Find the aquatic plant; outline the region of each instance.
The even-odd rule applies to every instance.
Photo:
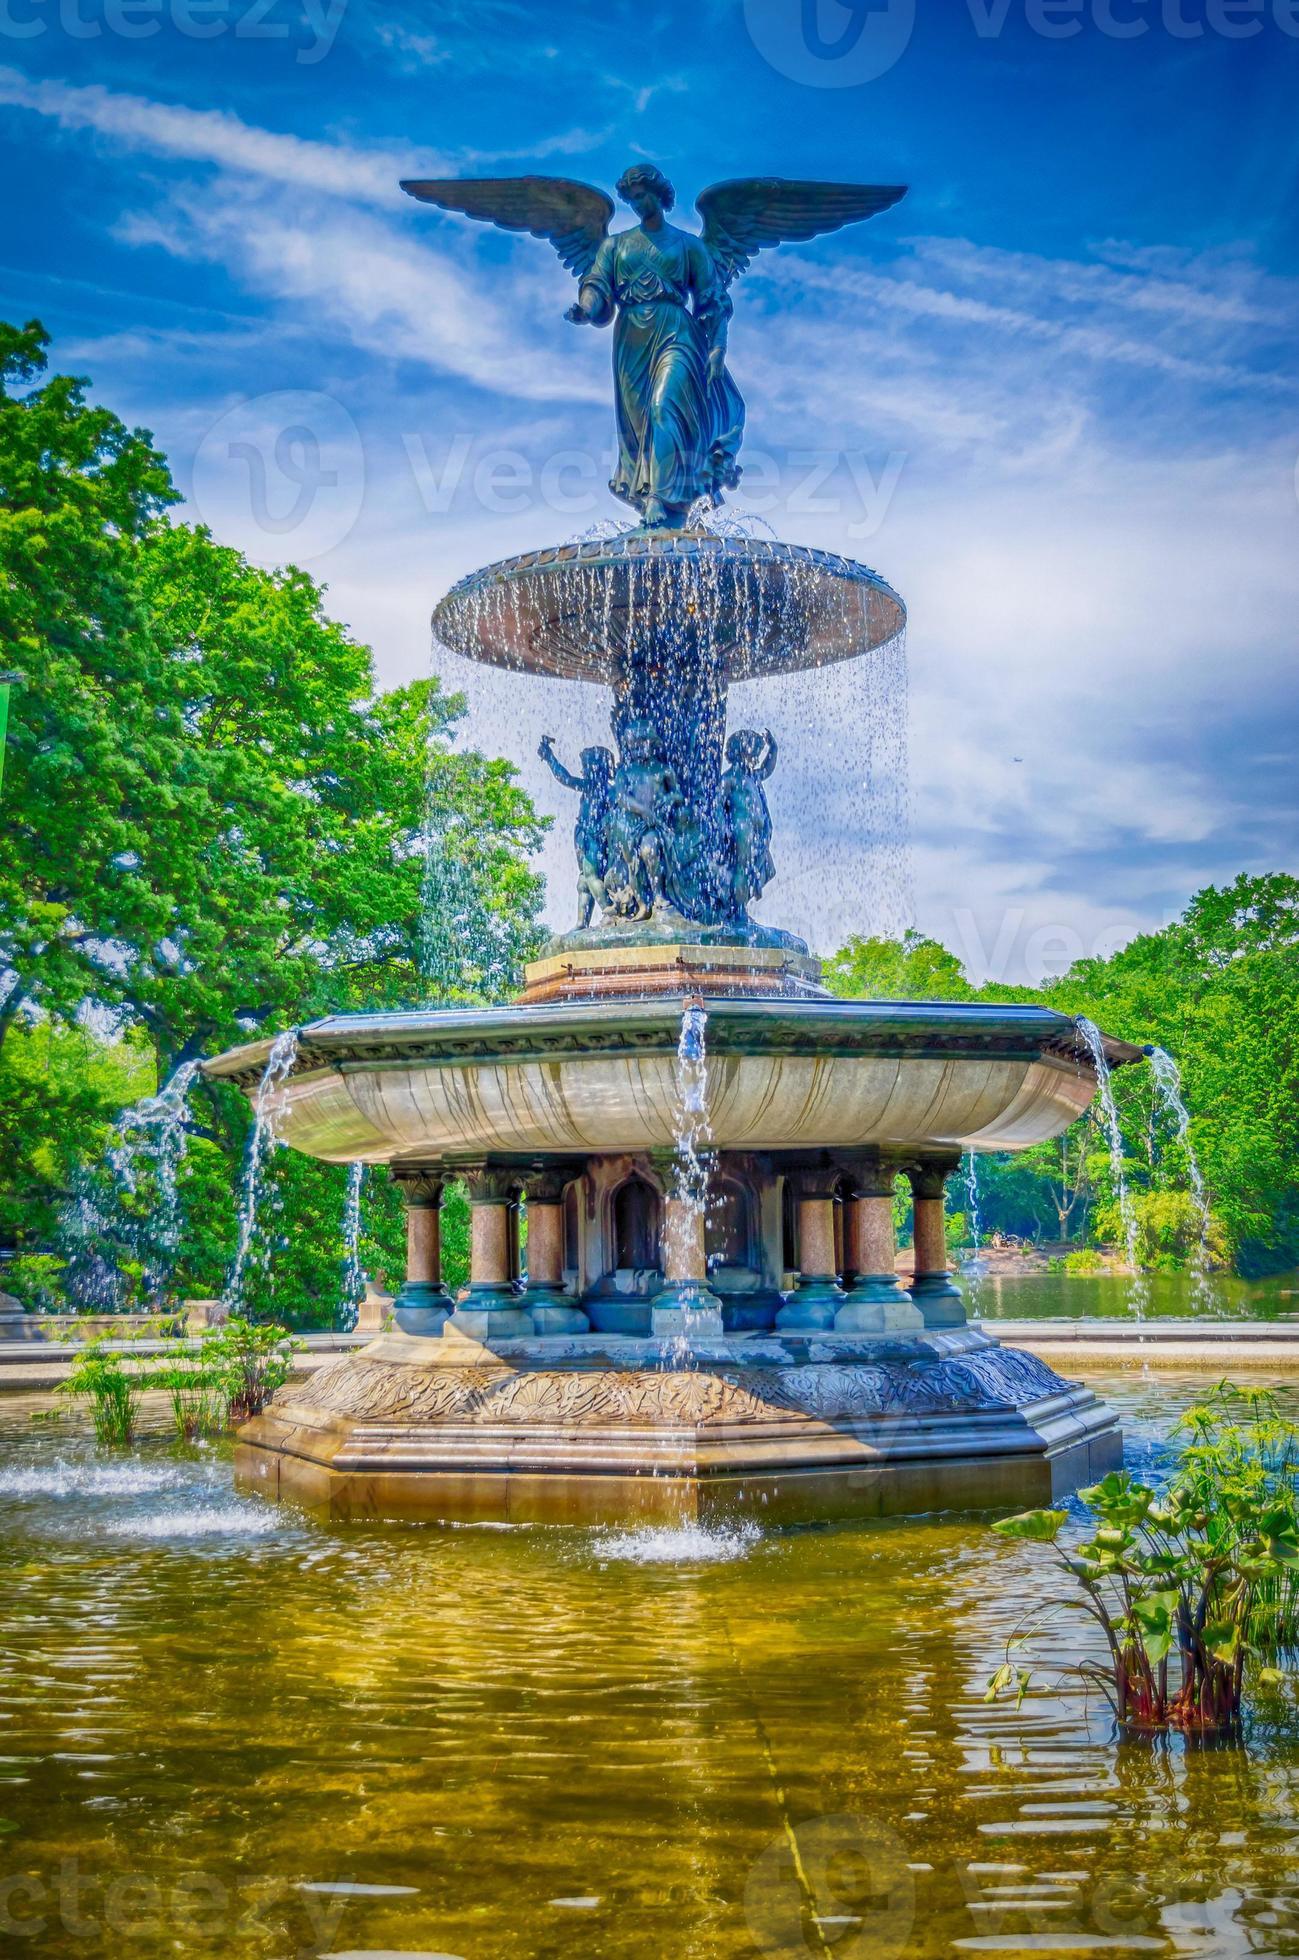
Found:
[[[992,1528],[1010,1539],[1049,1546],[1081,1596],[1055,1602],[1022,1623],[1007,1644],[1005,1661],[988,1683],[987,1700],[1012,1689],[1021,1700],[1033,1678],[1031,1666],[1017,1664],[1015,1649],[1027,1650],[1063,1612],[1080,1611],[1097,1624],[1104,1638],[1106,1659],[1066,1663],[1064,1671],[1103,1691],[1123,1729],[1139,1733],[1175,1729],[1204,1734],[1229,1731],[1240,1719],[1247,1661],[1276,1645],[1258,1638],[1266,1600],[1287,1596],[1299,1559],[1299,1515],[1291,1482],[1263,1471],[1256,1460],[1228,1469],[1219,1439],[1183,1469],[1163,1493],[1119,1471],[1079,1494],[1095,1518],[1091,1536],[1078,1545],[1058,1543],[1069,1514],[1058,1510],[1036,1510],[1000,1521]],[[1275,1670],[1261,1669],[1259,1682],[1276,1681]]]
[[[227,1425],[229,1408],[226,1377],[222,1368],[211,1356],[208,1346],[211,1336],[206,1336],[198,1352],[186,1341],[179,1341],[165,1352],[158,1364],[147,1372],[147,1387],[166,1391],[170,1401],[178,1441],[191,1444],[203,1437],[219,1434]]]
[[[1241,1387],[1223,1380],[1205,1401],[1186,1409],[1175,1430],[1191,1438],[1183,1458],[1183,1475],[1199,1493],[1211,1540],[1220,1532],[1225,1505],[1214,1498],[1229,1494],[1233,1505],[1268,1506],[1294,1504],[1299,1483],[1299,1425],[1285,1416],[1278,1394],[1267,1387]],[[1264,1653],[1299,1645],[1299,1567],[1288,1566],[1257,1578],[1248,1626],[1249,1641]]]
[[[279,1326],[253,1323],[235,1316],[223,1327],[204,1336],[200,1359],[213,1365],[219,1373],[229,1424],[236,1426],[259,1414],[292,1373],[292,1356],[304,1343]]]
[[[122,1355],[107,1345],[108,1336],[101,1336],[88,1342],[74,1360],[69,1377],[59,1388],[59,1393],[89,1400],[96,1441],[105,1447],[126,1447],[134,1440],[139,1403],[146,1381],[137,1373],[128,1373]]]

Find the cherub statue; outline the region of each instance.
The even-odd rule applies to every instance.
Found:
[[[646,528],[680,529],[697,498],[719,504],[738,480],[745,405],[725,367],[731,284],[758,251],[789,241],[803,241],[878,214],[904,197],[906,188],[761,178],[730,180],[707,188],[697,199],[703,234],[686,233],[667,221],[676,196],[668,179],[653,164],[629,167],[616,188],[638,217],[635,227],[609,235],[615,204],[604,192],[575,180],[535,176],[474,180],[405,180],[401,187],[416,199],[549,240],[579,282],[578,300],[564,316],[576,324],[615,325],[613,357],[619,457],[610,490],[638,511]]]
[[[677,833],[690,814],[674,771],[666,761],[662,741],[652,723],[632,720],[621,735],[622,756],[613,779],[611,812],[607,831],[608,853],[605,884],[611,909],[622,916],[640,920],[649,918],[657,907],[670,901],[670,887],[675,870]]]
[[[582,795],[575,830],[575,849],[578,865],[579,931],[590,925],[595,906],[605,911],[609,904],[605,883],[608,854],[607,835],[616,759],[608,748],[593,745],[581,752],[583,775],[573,775],[557,760],[551,735],[544,735],[537,751],[561,785]]]
[[[721,782],[722,812],[729,845],[730,895],[731,910],[736,919],[745,915],[750,900],[760,897],[775,871],[770,849],[772,825],[763,784],[771,775],[777,763],[777,742],[769,729],[761,733],[748,729],[734,732],[726,743],[727,768]]]

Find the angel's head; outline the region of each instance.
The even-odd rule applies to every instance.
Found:
[[[630,166],[615,185],[619,196],[643,219],[671,209],[675,201],[674,188],[664,173],[652,164],[641,163]]]

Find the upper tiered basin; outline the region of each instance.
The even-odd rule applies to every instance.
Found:
[[[433,632],[450,650],[474,660],[546,676],[619,685],[634,658],[666,657],[684,630],[712,657],[721,685],[833,663],[871,652],[896,639],[907,622],[903,602],[887,583],[865,567],[831,553],[777,541],[686,532],[630,532],[608,540],[560,545],[503,560],[462,579],[433,611]]]
[[[683,1002],[665,999],[341,1016],[302,1029],[296,1065],[276,1095],[276,1134],[297,1150],[328,1161],[401,1165],[545,1152],[577,1155],[673,1148],[682,1127],[675,1066]],[[709,1143],[718,1150],[835,1149],[1016,1150],[1055,1137],[1086,1109],[1096,1093],[1096,1073],[1071,1019],[1032,1006],[719,998],[708,1001]],[[252,1090],[262,1077],[271,1044],[260,1040],[209,1062],[207,1072]],[[1111,1061],[1135,1059],[1140,1051],[1111,1042]]]

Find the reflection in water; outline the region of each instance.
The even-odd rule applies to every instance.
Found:
[[[1226,1274],[1152,1273],[1143,1276],[1145,1318],[1285,1320],[1299,1318],[1299,1273],[1290,1273],[1251,1283]],[[1127,1318],[1132,1314],[1131,1279],[1112,1275],[1071,1275],[1041,1271],[1023,1275],[993,1272],[980,1280],[979,1309],[983,1319]]]
[[[0,1402],[0,1901],[6,1954],[370,1955],[707,1957],[1073,1953],[1262,1954],[1299,1952],[1299,1721],[1287,1690],[1255,1717],[1244,1749],[1115,1744],[1104,1707],[1035,1692],[1020,1710],[982,1700],[1006,1635],[1040,1595],[1040,1561],[971,1520],[925,1520],[797,1532],[331,1529],[233,1496],[224,1459],[172,1456],[160,1438],[121,1462],[97,1456],[66,1421],[53,1433]],[[1122,1409],[1141,1465],[1167,1456],[1166,1429],[1204,1380],[1129,1375],[1096,1382]]]

